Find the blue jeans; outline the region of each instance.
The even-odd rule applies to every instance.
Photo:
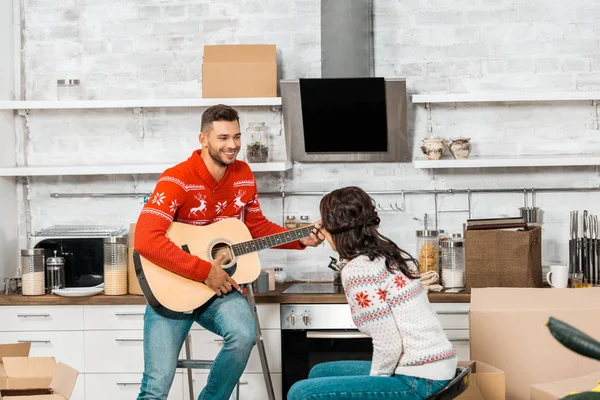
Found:
[[[439,381],[401,375],[385,376],[370,376],[371,362],[367,361],[337,361],[321,363],[313,367],[309,374],[309,378],[295,383],[288,392],[287,400],[319,400],[334,399],[338,400],[347,399],[357,400],[362,399],[426,399],[441,390],[450,381],[446,380]]]
[[[246,366],[256,339],[256,328],[252,313],[244,296],[237,290],[222,296],[214,298],[186,319],[178,320],[167,319],[159,315],[147,305],[144,320],[144,371],[138,400],[166,400],[176,372],[176,364],[184,341],[194,321],[206,329],[224,338],[224,345],[214,360],[206,385],[198,397],[199,400],[225,400],[229,398]]]

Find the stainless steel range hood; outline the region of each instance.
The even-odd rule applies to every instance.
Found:
[[[338,78],[369,77],[374,76],[374,61],[372,19],[372,0],[321,0],[321,77],[326,78]]]
[[[410,160],[410,150],[408,144],[406,84],[405,79],[386,79],[374,77],[374,58],[372,24],[372,0],[321,0],[321,31],[322,77],[314,79],[282,80],[280,84],[283,108],[284,126],[289,145],[288,154],[293,161],[310,162],[402,162]]]

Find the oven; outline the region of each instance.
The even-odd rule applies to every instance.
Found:
[[[352,320],[349,306],[345,304],[281,304],[282,367],[282,378],[283,398],[287,398],[287,392],[295,382],[307,378],[310,370],[314,365],[324,362],[346,360],[371,360],[373,351],[371,338],[359,332]]]

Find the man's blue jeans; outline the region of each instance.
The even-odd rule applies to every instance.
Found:
[[[441,390],[450,381],[446,380],[441,381],[400,375],[395,375],[387,377],[381,376],[370,376],[371,361],[338,361],[321,363],[313,367],[309,374],[309,378],[295,383],[288,392],[288,400],[321,400],[334,399],[338,400],[345,399],[351,400],[370,399],[426,399]]]
[[[147,306],[144,319],[144,372],[138,400],[166,400],[176,372],[176,363],[184,341],[194,321],[206,329],[224,338],[224,346],[218,354],[209,373],[207,383],[197,399],[202,400],[225,400],[229,398],[247,363],[256,338],[256,328],[252,314],[244,296],[237,290],[220,297],[216,297],[185,319],[175,320],[164,318]]]

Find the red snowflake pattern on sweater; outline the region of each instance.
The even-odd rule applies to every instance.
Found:
[[[407,279],[404,276],[398,275],[396,276],[395,276],[393,281],[394,283],[398,289],[401,289],[405,287],[407,283]]]
[[[355,295],[355,299],[358,304],[361,308],[365,308],[370,306],[372,301],[369,298],[368,294],[365,292],[360,292]]]
[[[385,302],[389,291],[378,288],[376,294],[377,292],[378,297],[381,302]]]

